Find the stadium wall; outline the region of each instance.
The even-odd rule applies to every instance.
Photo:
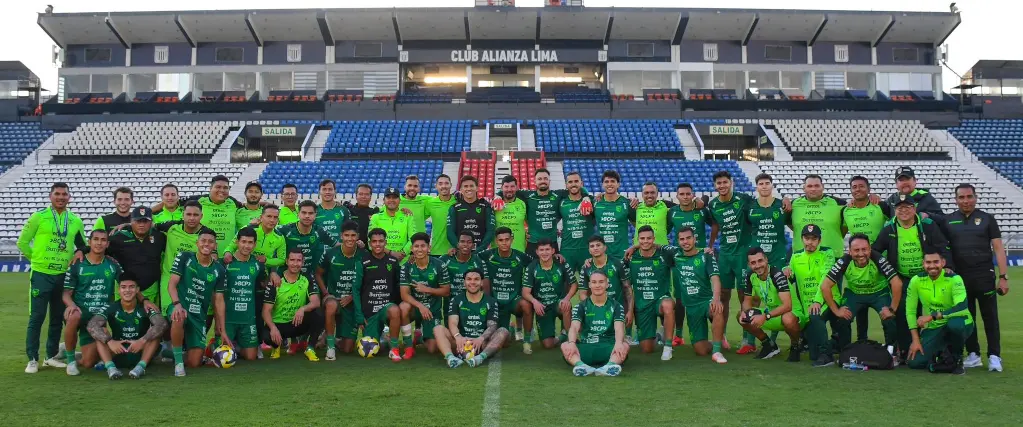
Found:
[[[642,62],[671,62],[671,45],[670,41],[664,40],[611,40],[608,44],[607,54],[609,61]],[[644,58],[629,57],[628,52],[629,45],[635,43],[649,43],[653,45],[653,56]]]
[[[835,61],[835,45],[848,45],[848,63],[840,63],[846,65],[872,65],[872,50],[869,43],[851,42],[816,42],[812,48],[813,52],[813,64],[819,64],[830,65],[839,63]]]
[[[933,46],[929,44],[911,43],[879,43],[877,47],[877,65],[935,65],[934,50]],[[893,51],[897,48],[916,48],[918,52],[917,62],[894,62]]]
[[[192,50],[190,45],[186,43],[166,43],[162,44],[132,44],[131,66],[190,66],[192,58]],[[155,47],[158,46],[167,46],[168,50],[168,57],[166,63],[154,63],[154,57]]]
[[[807,64],[807,44],[803,42],[750,40],[747,46],[747,63],[762,64]],[[786,46],[791,48],[791,54],[789,61],[781,60],[767,59],[765,56],[766,50],[766,46]]]
[[[394,40],[375,41],[377,40],[357,41],[343,41],[337,40],[335,46],[335,52],[334,54],[336,63],[356,62],[390,62],[388,63],[398,62],[398,43]],[[373,43],[381,43],[381,57],[359,57],[355,56],[355,44],[364,42]]]
[[[326,46],[320,41],[266,41],[263,47],[263,65],[288,64],[298,63],[305,64],[321,64],[325,63],[326,53]],[[294,44],[301,45],[301,54],[300,61],[296,62],[289,62],[287,57],[288,45]]]
[[[126,50],[121,44],[90,44],[88,45],[68,45],[65,51],[65,59],[64,66],[69,68],[98,67],[121,67],[125,66]],[[110,49],[110,57],[108,61],[86,61],[85,52],[86,48]]]
[[[255,42],[217,42],[215,43],[199,43],[197,47],[196,56],[196,65],[257,65],[258,61],[258,47]],[[242,62],[226,64],[216,61],[216,49],[224,47],[239,47],[244,48]]]

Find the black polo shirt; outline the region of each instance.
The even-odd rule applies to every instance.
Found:
[[[973,213],[966,217],[959,209],[946,217],[949,231],[949,239],[951,246],[951,250],[958,272],[963,273],[992,270],[993,266],[993,254],[991,239],[1001,238],[1001,234],[995,217],[977,208]]]
[[[368,233],[368,227],[370,219],[373,215],[380,212],[379,208],[375,207],[362,207],[348,203],[344,204],[349,210],[351,215],[351,219],[359,224],[359,235],[361,241],[368,243],[367,235]]]
[[[106,253],[117,261],[125,272],[130,272],[137,278],[140,290],[145,290],[160,282],[162,256],[166,246],[166,234],[158,231],[153,227],[150,231],[148,236],[139,239],[130,228],[126,228],[110,235],[108,239],[109,243]]]

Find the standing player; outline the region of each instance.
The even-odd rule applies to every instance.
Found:
[[[723,170],[714,174],[713,179],[718,196],[713,198],[708,205],[714,223],[719,225],[718,244],[718,264],[722,289],[721,300],[726,318],[730,310],[731,290],[734,289],[741,302],[743,297],[740,283],[747,267],[747,251],[751,238],[749,223],[745,217],[749,209],[756,201],[746,193],[735,193],[733,178],[729,172]],[[756,351],[755,343],[751,334],[744,332],[742,345],[736,354],[748,354]],[[722,344],[724,349],[730,349],[729,343],[726,339]],[[713,247],[713,241],[708,241],[708,247]]]
[[[628,356],[629,346],[625,341],[625,331],[626,327],[625,310],[620,303],[608,296],[608,277],[602,272],[597,271],[590,275],[587,287],[590,291],[589,297],[577,304],[573,310],[572,321],[568,334],[568,341],[562,344],[561,348],[564,359],[571,365],[575,376],[586,376],[594,374],[601,376],[618,376],[622,370],[621,366]],[[597,365],[603,365],[598,368],[593,368]]]
[[[515,237],[513,241],[512,248],[525,253],[527,236],[526,237],[527,205],[523,200],[517,197],[518,188],[516,179],[511,175],[507,175],[502,180],[502,189],[500,198],[495,198],[493,205],[495,213],[495,221],[497,228],[506,228],[510,229]],[[496,247],[496,243],[491,247]]]
[[[822,246],[836,248],[844,248],[844,241],[842,231],[842,209],[847,204],[846,200],[825,194],[822,179],[819,175],[809,174],[804,179],[804,196],[798,198],[791,203],[790,225],[793,230],[800,230],[808,224],[813,224],[820,228],[822,233]],[[802,242],[794,239],[792,250],[802,250]]]
[[[401,325],[401,312],[396,302],[400,291],[400,265],[398,260],[389,254],[386,248],[387,237],[384,229],[376,228],[369,231],[368,236],[371,253],[362,260],[363,275],[362,280],[355,283],[352,291],[356,324],[362,326],[364,337],[379,337],[386,325],[389,329],[390,350],[387,356],[394,362],[401,362],[399,333]]]
[[[198,195],[187,198],[186,200],[198,202],[203,210],[202,224],[217,232],[217,254],[225,253],[228,246],[232,243],[237,232],[236,223],[237,209],[244,207],[241,203],[229,195],[231,183],[226,176],[218,175],[211,180],[211,187],[208,195]],[[153,208],[154,213],[163,207]]]
[[[46,347],[47,358],[43,364],[47,366],[66,368],[65,364],[56,359],[58,355],[64,307],[62,300],[65,275],[73,258],[80,257],[88,250],[84,236],[84,227],[80,218],[66,208],[70,199],[68,184],[59,182],[52,185],[49,192],[50,206],[31,215],[21,230],[17,243],[19,251],[30,263],[30,310],[26,336],[26,354],[29,360],[25,372],[33,374],[38,372],[38,359],[40,332],[49,307],[49,324]]]
[[[508,330],[498,326],[498,316],[497,301],[483,292],[483,273],[479,270],[468,270],[463,276],[462,280],[465,284],[466,292],[452,297],[450,306],[445,309],[448,313],[447,326],[438,324],[434,329],[438,349],[445,359],[449,367],[456,368],[466,363],[471,367],[480,366],[487,358],[495,356],[510,337]],[[453,351],[463,352],[468,342],[473,350],[480,349],[475,356],[464,360],[454,355]]]
[[[326,338],[327,350],[325,360],[332,361],[336,359],[336,338],[342,338],[342,351],[348,355],[353,351],[358,331],[358,325],[355,320],[355,304],[353,304],[353,286],[361,281],[363,275],[362,262],[368,255],[366,251],[358,247],[359,235],[357,222],[348,221],[341,225],[341,246],[328,249],[316,270],[316,282],[323,297],[325,312]],[[340,330],[337,320],[340,316]]]
[[[563,222],[559,252],[565,259],[566,263],[574,276],[582,267],[584,262],[590,257],[589,250],[589,239],[594,235],[595,223],[592,210],[593,202],[591,197],[584,195],[582,178],[579,172],[572,171],[566,175],[566,185],[567,193],[558,206],[558,214]],[[588,206],[587,212],[583,212],[583,206]]]
[[[917,181],[914,170],[908,166],[901,166],[895,173],[896,192],[888,197],[887,201],[889,205],[894,206],[904,196],[912,200],[917,207],[919,213],[922,218],[930,218],[942,228],[942,232],[945,232],[946,219],[940,204],[928,190],[917,188]]]
[[[870,185],[868,179],[862,176],[854,176],[850,180],[852,199],[849,204],[841,209],[842,235],[850,234],[863,233],[873,242],[877,237],[885,223],[894,216],[894,208],[886,202],[870,203]],[[863,310],[855,320],[857,331],[857,341],[865,340],[867,335],[869,314]]]
[[[280,196],[281,196],[281,207],[279,217],[280,217],[279,222],[281,226],[292,224],[298,221],[298,209],[297,205],[298,197],[298,190],[296,185],[291,183],[287,183],[283,185]]]
[[[452,185],[451,178],[445,174],[441,174],[436,178],[435,187],[438,193],[437,197],[430,197],[426,199],[425,204],[424,222],[428,217],[431,221],[431,256],[438,257],[447,255],[453,246],[447,239],[447,220],[450,209],[453,205],[457,203],[457,199],[452,194]],[[424,227],[421,231],[425,231]]]
[[[280,208],[272,203],[263,207],[258,223],[244,228],[251,228],[256,236],[255,244],[252,254],[259,262],[264,264],[268,271],[273,271],[285,264],[287,248],[284,237],[277,232],[276,228],[279,221]],[[224,254],[225,263],[229,264],[233,258],[233,254],[237,249],[237,239]]]
[[[644,353],[654,352],[658,317],[662,318],[666,335],[661,358],[664,362],[672,359],[675,320],[674,304],[671,298],[670,290],[672,251],[667,251],[655,245],[656,237],[655,229],[648,225],[643,225],[636,232],[639,239],[638,251],[627,257],[629,280],[635,294],[635,305],[634,310],[638,336],[641,348]]]
[[[604,192],[599,200],[593,205],[593,212],[596,219],[596,225],[597,233],[602,236],[607,247],[607,253],[612,259],[621,260],[625,252],[630,246],[628,239],[631,222],[635,221],[635,212],[629,200],[618,193],[621,181],[621,176],[617,171],[609,170],[604,172],[602,177]]]
[[[130,212],[134,203],[133,192],[129,187],[120,187],[113,191],[115,210],[113,213],[101,216],[96,221],[93,228],[102,230],[113,229],[123,224],[129,224],[131,220]]]
[[[162,258],[167,245],[167,235],[154,229],[151,209],[141,205],[131,210],[131,218],[130,229],[109,232],[107,254],[112,257],[120,264],[124,271],[131,274],[135,279],[140,291],[139,294],[142,299],[158,303],[160,295],[161,267]]]
[[[676,296],[681,302],[689,319],[689,333],[694,352],[701,357],[710,354],[714,362],[723,364],[728,362],[721,352],[725,326],[727,319],[721,300],[722,289],[716,260],[712,253],[706,251],[696,245],[696,233],[692,228],[684,227],[678,233],[679,249],[675,251],[672,262],[672,278],[676,288]],[[707,321],[710,321],[713,341],[709,341]]]
[[[489,248],[494,237],[495,223],[493,210],[487,201],[478,197],[478,182],[476,178],[470,175],[465,175],[460,180],[460,192],[462,200],[453,205],[449,211],[447,219],[447,240],[453,246],[457,245],[459,236],[462,231],[468,231],[473,234],[475,251],[479,252]],[[453,248],[449,255],[453,253]]]
[[[370,229],[381,228],[387,233],[387,248],[392,256],[405,263],[411,249],[411,236],[417,232],[415,218],[400,208],[400,195],[396,188],[390,187],[384,191],[384,211],[374,215],[370,220]]]
[[[696,248],[702,248],[713,256],[713,247],[707,245],[707,241],[712,242],[716,240],[718,232],[718,226],[708,207],[699,208],[692,185],[688,183],[682,183],[677,186],[676,198],[679,204],[670,208],[667,215],[668,234],[677,238],[679,232],[687,227],[692,229],[695,234]],[[681,295],[682,289],[677,283],[673,283],[673,290],[675,297],[675,339],[673,346],[684,345],[685,341],[682,337],[684,322],[686,318],[686,306],[682,301]],[[707,228],[709,224],[710,232],[708,241]],[[676,241],[676,246],[681,246],[680,242]]]
[[[94,346],[104,364],[110,379],[119,379],[122,375],[120,370],[132,367],[128,377],[139,380],[144,375],[146,367],[159,349],[160,338],[167,328],[166,320],[155,309],[138,306],[138,286],[129,273],[121,276],[118,288],[120,300],[108,306],[101,312],[93,315],[88,323],[87,328],[91,338],[97,342]]]
[[[590,295],[587,285],[590,281],[590,276],[597,272],[603,273],[606,278],[607,286],[605,291],[610,299],[620,303],[626,308],[626,325],[631,327],[633,316],[632,308],[633,292],[629,279],[629,275],[622,261],[611,258],[607,253],[607,246],[604,242],[603,236],[595,235],[589,239],[589,252],[591,256],[584,264],[579,273],[579,299],[584,300]]]
[[[321,202],[317,207],[315,223],[317,227],[322,229],[330,236],[334,238],[340,234],[341,225],[351,217],[349,210],[336,200],[336,182],[330,179],[323,179],[319,185],[319,193]],[[314,263],[319,260],[313,260]]]
[[[415,175],[410,175],[405,178],[404,194],[400,195],[399,209],[408,211],[404,214],[411,216],[413,220],[414,232],[418,232],[425,231],[426,208],[432,197],[419,194],[421,189],[419,177]]]
[[[155,224],[172,221],[181,221],[183,211],[180,204],[179,192],[177,186],[171,183],[167,183],[161,189],[161,200],[163,204],[163,210],[158,214],[154,215],[153,220]]]
[[[95,229],[90,233],[89,252],[80,260],[71,265],[66,274],[62,299],[66,307],[63,314],[66,324],[64,335],[65,360],[67,360],[66,373],[72,376],[79,375],[79,371],[75,358],[75,347],[80,344],[82,349],[82,365],[92,367],[98,359],[94,343],[86,328],[86,324],[93,315],[100,314],[114,301],[114,291],[122,271],[118,263],[104,254],[108,244],[106,230]]]
[[[770,359],[781,351],[778,346],[764,331],[784,331],[789,335],[791,346],[788,362],[799,361],[801,349],[799,345],[800,331],[805,322],[792,312],[792,301],[788,281],[780,268],[769,266],[765,252],[760,247],[753,247],[748,250],[749,273],[745,275],[745,285],[742,309],[738,316],[739,323],[747,331],[761,341],[761,350],[756,359]],[[763,305],[763,312],[758,308]]]
[[[552,240],[542,239],[536,246],[537,257],[526,267],[522,291],[523,299],[530,303],[536,316],[538,335],[545,349],[555,348],[559,340],[563,342],[567,340],[567,334],[557,332],[566,330],[571,322],[571,301],[578,288],[576,278],[566,263],[554,263],[555,246]],[[561,329],[555,329],[556,320],[561,320]]]
[[[966,286],[960,276],[945,271],[945,262],[940,253],[932,249],[925,254],[925,264],[926,272],[913,277],[909,284],[906,304],[907,320],[911,327],[912,342],[909,351],[908,364],[910,368],[917,369],[926,368],[935,357],[946,351],[950,352],[955,363],[952,373],[960,376],[966,373],[962,356],[966,341],[976,327],[967,306]],[[922,306],[921,316],[917,317],[917,304]]]
[[[356,205],[346,205],[351,213],[351,219],[358,224],[358,230],[359,240],[365,243],[369,241],[367,235],[369,228],[369,223],[372,216],[380,212],[379,208],[370,206],[370,202],[372,197],[372,186],[365,183],[360,183],[356,189]]]
[[[767,174],[760,174],[755,179],[758,196],[756,200],[750,204],[746,217],[751,226],[753,233],[751,245],[762,249],[767,256],[768,264],[772,267],[780,269],[785,267],[788,263],[789,251],[785,231],[785,226],[788,222],[788,214],[783,210],[782,201],[774,196],[773,178]]]
[[[646,182],[642,189],[643,202],[635,208],[635,226],[636,230],[648,225],[653,230],[655,238],[654,244],[661,246],[668,245],[668,213],[670,208],[675,206],[673,203],[663,201],[658,199],[659,195],[659,191],[655,182]],[[636,245],[639,243],[639,235],[637,231],[633,244]]]
[[[788,267],[782,270],[791,283],[795,285],[796,290],[792,294],[793,314],[802,319],[809,319],[808,328],[804,335],[808,342],[810,360],[814,362],[818,360],[820,351],[824,343],[814,342],[814,338],[827,337],[826,323],[831,323],[833,335],[837,335],[838,348],[842,348],[849,343],[849,335],[848,324],[841,325],[829,312],[821,313],[822,300],[820,295],[821,283],[837,258],[835,252],[830,248],[820,246],[821,240],[820,227],[810,224],[804,227],[800,234],[803,245],[803,249],[793,253]]]
[[[255,181],[246,184],[245,191],[245,204],[236,211],[236,229],[239,230],[250,225],[253,225],[255,220],[260,217],[262,212],[261,201],[263,197],[263,190],[261,184]]]
[[[423,339],[427,346],[427,351],[432,354],[437,350],[434,334],[434,328],[442,323],[443,310],[441,306],[442,298],[450,296],[450,281],[448,271],[440,260],[430,256],[429,235],[424,232],[418,232],[412,236],[412,259],[402,266],[400,277],[402,303],[398,306],[402,312],[403,324],[401,328],[402,337],[406,344],[404,359],[411,359],[414,355],[414,346],[412,321],[416,322],[423,331]]]
[[[286,264],[288,269],[283,273],[280,287],[268,286],[265,290],[262,319],[267,324],[268,335],[263,337],[263,342],[274,346],[270,359],[280,358],[280,349],[285,339],[294,339],[307,336],[318,337],[322,331],[324,321],[319,311],[320,301],[316,285],[310,281],[302,270],[306,264],[302,250],[298,248],[289,249]],[[313,341],[308,341],[304,354],[309,361],[314,362],[320,361],[315,352]]]
[[[535,259],[537,245],[540,241],[545,239],[553,242],[555,251],[558,251],[557,239],[558,235],[557,224],[559,220],[559,205],[567,194],[567,190],[550,190],[550,172],[543,167],[535,171],[534,176],[535,190],[516,190],[516,197],[524,201],[526,208],[528,235],[526,248],[525,252]],[[504,195],[503,191],[497,194],[496,198],[502,198]],[[585,195],[585,190],[580,194]]]
[[[470,231],[462,231],[459,235],[459,239],[454,255],[445,255],[440,258],[446,269],[451,280],[451,285],[450,296],[443,299],[442,304],[446,310],[452,298],[456,297],[465,291],[464,284],[462,280],[466,272],[470,270],[485,271],[485,267],[483,263],[477,255],[473,253],[474,248],[473,235]],[[489,282],[485,277],[480,280],[484,280],[483,289],[489,289]]]
[[[171,319],[171,339],[175,366],[174,376],[186,376],[185,367],[193,368],[200,366],[204,348],[206,347],[206,328],[208,312],[212,302],[214,289],[224,286],[226,271],[223,265],[215,258],[216,235],[212,230],[204,229],[198,233],[197,252],[182,252],[178,254],[171,270],[169,289],[171,308],[167,314]]]
[[[232,262],[226,266],[226,280],[222,281],[223,286],[215,288],[215,308],[218,334],[222,343],[238,350],[242,358],[248,360],[256,360],[259,341],[256,316],[257,310],[255,294],[259,289],[259,283],[265,280],[266,272],[264,265],[253,256],[257,236],[253,227],[245,227],[239,231],[235,244],[237,248]]]
[[[495,233],[495,248],[481,252],[479,256],[486,268],[486,276],[490,283],[489,293],[497,300],[499,313],[498,326],[507,329],[511,332],[510,325],[510,318],[514,314],[523,327],[523,353],[531,354],[532,331],[533,321],[533,307],[521,297],[523,274],[530,260],[526,254],[512,247],[514,237],[512,231],[506,227],[499,227]]]
[[[171,221],[158,224],[157,229],[166,234],[167,238],[161,267],[160,304],[161,312],[167,313],[171,305],[171,296],[169,292],[169,283],[174,263],[178,254],[184,252],[198,252],[197,243],[200,232],[204,231],[216,233],[201,224],[203,213],[201,206],[196,202],[190,201],[185,203],[182,209],[183,220],[179,221]]]
[[[286,247],[288,252],[296,248],[302,250],[304,263],[301,271],[310,281],[314,281],[315,267],[326,249],[337,245],[336,239],[315,224],[318,206],[313,202],[307,199],[299,204],[299,222],[279,227],[278,231],[284,238]]]

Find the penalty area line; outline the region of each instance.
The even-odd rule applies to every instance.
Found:
[[[482,411],[482,427],[498,427],[500,424],[500,388],[501,366],[501,359],[500,354],[496,357],[489,360],[488,367],[488,373],[484,393],[484,399]]]

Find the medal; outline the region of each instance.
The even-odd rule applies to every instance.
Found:
[[[55,233],[59,239],[58,248],[61,252],[67,249],[67,238],[69,230],[69,212],[65,212],[64,225],[64,229],[61,231],[59,217],[55,210],[51,209],[51,213],[53,217]]]

